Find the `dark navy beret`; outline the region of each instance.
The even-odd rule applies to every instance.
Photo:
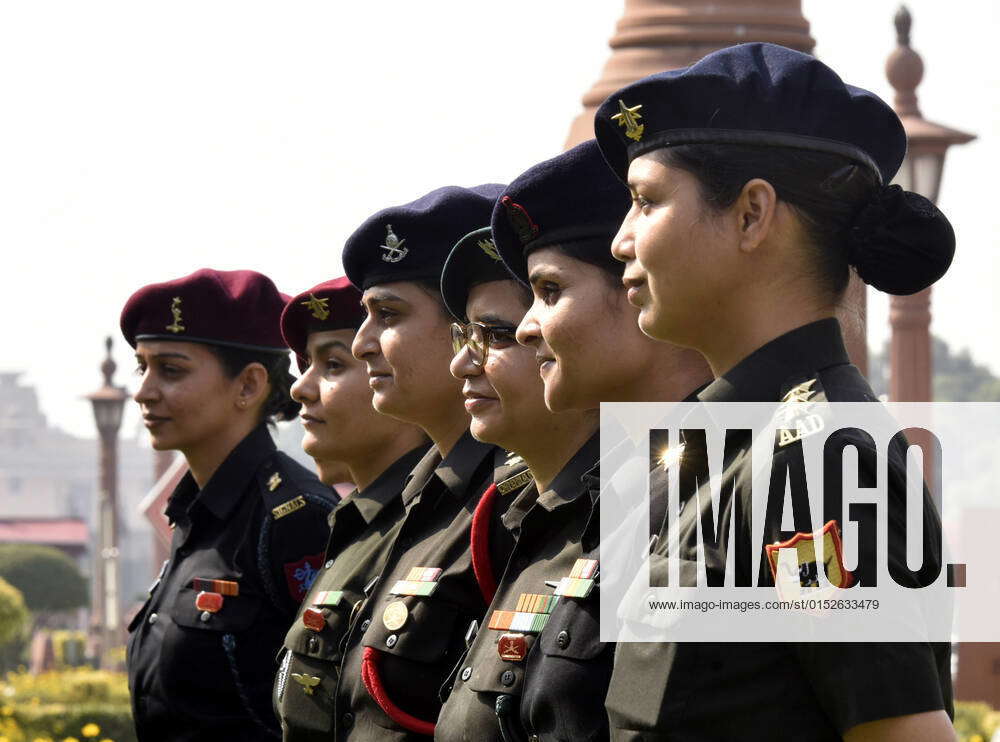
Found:
[[[872,92],[845,84],[835,72],[815,57],[774,44],[750,43],[723,49],[708,55],[690,67],[653,74],[614,93],[599,107],[595,119],[595,133],[607,162],[619,177],[625,180],[630,160],[655,149],[685,144],[741,144],[784,147],[836,153],[873,171],[887,185],[893,178],[905,156],[907,139],[899,118],[888,105]]]
[[[322,283],[294,297],[285,305],[280,318],[281,333],[286,343],[296,354],[300,371],[308,367],[307,345],[309,333],[343,329],[358,329],[363,321],[365,314],[360,304],[361,294],[344,275]]]
[[[289,297],[279,292],[267,276],[251,270],[221,271],[204,268],[182,278],[145,286],[134,293],[125,304],[120,321],[121,330],[128,343],[134,348],[139,340],[154,339],[196,342],[268,352],[288,352],[280,328],[280,316]]]
[[[493,240],[490,227],[483,227],[464,236],[452,249],[446,261],[441,274],[441,293],[446,307],[455,319],[461,322],[468,322],[466,307],[471,289],[478,284],[500,280],[516,280],[503,263]]]
[[[572,244],[576,250],[610,255],[611,243],[630,207],[630,197],[626,188],[607,168],[596,141],[588,140],[553,158],[533,166],[514,180],[503,193],[494,208],[491,225],[497,249],[509,270],[521,281],[527,283],[527,254],[541,247]]]
[[[363,290],[374,285],[398,281],[428,280],[439,281],[444,263],[451,249],[462,236],[489,223],[494,204],[505,186],[498,184],[487,184],[469,188],[450,186],[437,189],[410,203],[385,209],[368,218],[347,240],[342,257],[345,273],[354,285]]]

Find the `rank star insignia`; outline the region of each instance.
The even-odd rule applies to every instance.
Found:
[[[276,472],[272,474],[267,483],[268,489],[272,492],[276,490],[280,485],[282,481],[279,473]]]
[[[498,252],[495,243],[492,239],[487,239],[478,241],[477,245],[484,253],[495,261],[500,261],[501,257]]]
[[[172,324],[165,326],[167,330],[176,334],[182,332],[186,329],[182,322],[181,308],[180,307],[182,301],[181,297],[173,297],[171,307],[171,311],[173,318]]]
[[[400,239],[393,233],[391,225],[387,224],[386,227],[387,233],[384,244],[379,247],[387,252],[382,255],[382,260],[386,262],[395,263],[401,261],[408,253],[408,248],[404,247],[405,239]]]
[[[313,317],[322,321],[327,319],[331,313],[328,308],[329,298],[317,298],[312,292],[307,300],[300,303],[308,309],[309,309]]]
[[[637,142],[641,140],[644,130],[644,125],[637,122],[643,116],[638,112],[642,108],[641,104],[631,107],[627,107],[623,101],[619,99],[619,112],[610,118],[621,126],[625,127],[625,135],[629,138]]]
[[[306,695],[313,695],[315,687],[320,683],[321,679],[320,677],[306,675],[298,673],[292,673],[291,676],[297,683],[299,683]]]

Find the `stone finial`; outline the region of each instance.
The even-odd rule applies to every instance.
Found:
[[[895,92],[894,108],[900,116],[921,116],[916,93],[916,89],[922,80],[924,72],[924,67],[921,57],[910,45],[910,34],[912,23],[912,17],[905,5],[900,7],[894,18],[897,35],[897,47],[890,54],[886,63],[886,75]]]
[[[101,371],[104,376],[105,386],[109,387],[113,387],[112,379],[117,367],[112,357],[112,339],[109,335],[105,340],[106,356],[101,365]]]
[[[897,33],[897,45],[904,47],[910,47],[910,31],[912,23],[912,17],[908,9],[905,5],[901,5],[894,16],[894,23]]]

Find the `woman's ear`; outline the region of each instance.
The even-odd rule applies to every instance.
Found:
[[[241,409],[253,409],[264,402],[269,392],[268,372],[262,364],[255,362],[249,364],[241,371],[237,381],[238,386],[237,403]]]
[[[772,185],[764,179],[755,178],[745,184],[738,197],[735,205],[739,234],[739,249],[745,252],[752,252],[765,242],[773,230],[778,200],[776,193]]]

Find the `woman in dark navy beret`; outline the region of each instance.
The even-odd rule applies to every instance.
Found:
[[[638,325],[652,337],[700,350],[717,379],[697,396],[712,402],[876,401],[868,383],[848,359],[835,313],[852,275],[889,294],[911,294],[929,286],[946,272],[954,251],[954,234],[946,218],[928,200],[889,184],[905,155],[906,137],[898,117],[876,95],[847,84],[815,58],[772,44],[747,44],[715,52],[688,68],[656,74],[616,92],[599,108],[594,128],[609,167],[629,186],[633,203],[614,242],[613,255],[625,263],[624,280],[630,301],[640,310]],[[951,740],[950,645],[923,640],[912,643],[626,644],[619,647],[607,703],[615,739]],[[936,575],[941,566],[939,514],[924,493],[924,566]],[[905,457],[892,449],[888,463],[890,498],[905,498]],[[783,545],[796,536],[771,519],[764,523],[765,542]],[[907,575],[904,541],[890,537],[889,566]],[[697,506],[690,499],[679,517],[679,532],[696,534]],[[718,517],[729,521],[748,498],[725,497]],[[732,453],[743,458],[727,474],[750,477],[747,446]],[[862,437],[836,434],[862,452],[871,448]],[[762,558],[761,578],[766,585],[774,576]],[[822,529],[840,534],[839,518]],[[840,447],[827,443],[827,456],[839,456]],[[867,575],[857,570],[852,579],[866,585]],[[911,588],[928,584],[915,572]],[[870,563],[861,545],[857,564]],[[889,530],[906,527],[890,516]],[[774,454],[785,457],[800,442]],[[838,458],[825,471],[840,470]],[[661,538],[654,557],[668,544]]]
[[[276,448],[266,424],[294,416],[297,406],[289,397],[289,358],[278,324],[286,299],[266,276],[250,271],[217,271],[204,268],[186,277],[144,287],[130,297],[121,316],[122,333],[135,350],[141,382],[135,395],[155,449],[181,451],[189,467],[165,509],[173,530],[170,556],[150,590],[149,598],[130,624],[127,662],[137,736],[143,742],[159,740],[270,740],[280,736],[270,700],[275,653],[321,563],[328,532],[326,518],[337,497],[312,474]]]
[[[501,524],[518,539],[507,565],[500,565],[489,575],[491,604],[461,664],[462,669],[434,729],[437,740],[500,740],[519,731],[518,702],[522,692],[525,660],[542,626],[519,627],[518,622],[533,613],[523,609],[521,620],[514,616],[525,595],[544,596],[548,604],[533,606],[535,616],[547,616],[551,592],[544,582],[570,573],[580,552],[565,545],[577,540],[592,503],[580,496],[579,478],[597,459],[597,410],[567,410],[555,413],[548,410],[533,348],[519,345],[514,334],[531,302],[531,290],[515,279],[502,262],[488,226],[463,238],[453,249],[441,275],[442,294],[455,320],[456,352],[451,364],[452,375],[462,380],[466,408],[472,417],[471,432],[479,440],[493,443],[521,456],[529,467],[522,485],[511,491]],[[474,529],[471,547],[473,558],[484,549]]]
[[[469,352],[460,353],[452,363],[453,372],[464,377],[469,392],[496,386],[501,403],[509,372],[502,365],[530,353],[549,409],[581,419],[574,439],[563,434],[532,437],[534,430],[507,430],[506,435],[519,446],[538,482],[520,494],[502,519],[517,541],[512,555],[498,579],[498,587],[486,619],[462,663],[462,673],[442,711],[436,735],[443,740],[606,740],[609,731],[603,707],[614,647],[599,640],[597,619],[599,600],[598,499],[610,494],[599,488],[597,417],[600,401],[666,401],[684,399],[709,378],[707,366],[696,352],[653,341],[637,330],[635,309],[627,303],[621,282],[621,264],[610,258],[610,242],[628,206],[627,190],[607,169],[593,140],[529,169],[507,187],[493,212],[492,227],[495,251],[525,288],[518,290],[512,280],[497,280],[498,265],[473,247],[467,253],[479,261],[461,260],[457,246],[442,277],[442,291],[455,315],[489,324],[499,318],[518,325],[515,335],[524,347],[515,350],[502,345],[490,367],[491,349],[483,366],[477,369]],[[485,403],[480,414],[473,410],[473,432],[501,436],[502,405]],[[636,473],[644,483],[646,471],[641,465]]]
[[[366,315],[354,339],[353,354],[366,364],[375,410],[423,428],[434,445],[413,469],[401,494],[402,518],[380,575],[369,584],[350,621],[338,683],[332,697],[334,733],[338,740],[399,740],[432,735],[445,690],[451,682],[472,624],[482,620],[487,604],[468,548],[474,516],[481,503],[493,504],[481,522],[496,531],[507,500],[497,495],[500,483],[524,470],[524,464],[503,450],[472,438],[459,382],[449,372],[452,350],[451,320],[440,296],[440,273],[450,250],[463,235],[486,225],[502,186],[442,187],[408,204],[383,209],[365,221],[347,240],[342,259],[347,276],[361,292]],[[510,539],[490,538],[478,564],[504,563],[511,547]],[[290,685],[286,692],[303,693]]]
[[[328,484],[349,480],[357,487],[329,516],[330,536],[323,565],[285,638],[285,650],[275,682],[275,701],[286,742],[329,739],[333,729],[333,698],[342,657],[341,647],[355,605],[363,598],[365,588],[380,572],[402,519],[403,505],[400,496],[407,476],[430,446],[422,429],[374,411],[366,364],[353,356],[350,349],[365,314],[360,305],[361,294],[344,276],[320,284],[289,300],[281,316],[282,335],[297,357],[301,375],[291,389],[292,398],[301,404],[300,417],[305,428],[302,447],[316,462],[321,479]]]

